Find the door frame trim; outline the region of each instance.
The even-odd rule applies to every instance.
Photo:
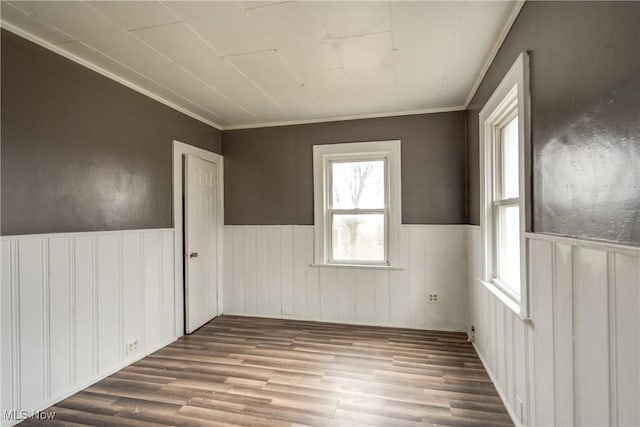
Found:
[[[177,140],[173,140],[172,171],[173,188],[172,192],[173,208],[174,250],[175,304],[175,334],[176,338],[184,335],[185,326],[184,319],[185,300],[183,275],[184,259],[182,251],[183,241],[183,218],[182,207],[183,173],[183,155],[191,155],[216,164],[217,168],[217,188],[217,198],[216,202],[217,208],[217,259],[218,264],[217,275],[217,313],[222,314],[222,307],[223,289],[222,285],[223,271],[223,236],[224,214],[224,173],[223,156],[182,142]]]

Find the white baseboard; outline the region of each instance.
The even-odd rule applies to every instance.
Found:
[[[223,312],[244,315],[394,327],[437,330],[465,331],[468,323],[466,268],[468,224],[448,225],[402,225],[400,231],[400,270],[376,269],[324,266],[320,268],[313,267],[314,237],[314,226],[224,226],[224,295]],[[428,296],[431,292],[439,295],[439,303],[428,304]]]
[[[306,322],[323,323],[337,325],[369,326],[374,327],[378,327],[394,329],[403,329],[429,331],[440,332],[449,332],[466,333],[466,328],[441,328],[435,329],[403,325],[401,324],[366,322],[342,321],[333,321],[313,319],[301,318],[292,316],[260,315],[254,315],[243,313],[236,313],[226,312],[219,315],[225,315],[252,318],[259,318],[274,319],[298,321]]]
[[[484,358],[476,346],[475,342],[471,342],[482,364],[500,397],[512,421],[516,427],[523,427],[523,425],[518,418],[505,394],[501,388],[495,376],[489,366],[486,362]]]
[[[475,331],[475,348],[514,422],[525,426],[550,425],[640,425],[639,395],[640,387],[640,337],[637,332],[640,328],[640,248],[604,242],[533,233],[526,233],[531,322],[523,321],[489,290],[475,280],[481,276],[481,245],[479,229],[469,234],[469,275],[470,310]]]
[[[26,409],[31,414],[43,411],[61,401],[71,396],[110,376],[123,369],[176,341],[178,338],[172,338],[159,345],[147,352],[128,359],[123,363],[110,369],[98,376],[86,382],[79,384],[72,388],[51,398],[35,408]],[[0,426],[6,427],[15,425],[25,420],[17,420],[6,423],[3,418],[1,425]]]
[[[154,229],[11,236],[3,236],[0,240],[1,269],[0,328],[0,412],[2,425],[14,425],[13,421],[5,420],[6,411],[39,411],[128,365],[175,339],[174,314],[173,229]],[[138,341],[138,355],[128,358],[125,346],[133,341]]]

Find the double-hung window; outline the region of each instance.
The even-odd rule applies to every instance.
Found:
[[[398,238],[398,231],[400,220],[400,141],[377,141],[371,142],[318,145],[314,147],[314,182],[316,237],[316,264],[331,265],[357,265],[375,267],[383,267],[397,264]]]
[[[482,194],[481,225],[482,229],[484,262],[483,269],[483,283],[523,318],[527,316],[526,259],[526,249],[524,235],[526,227],[525,190],[527,186],[525,160],[529,144],[528,139],[529,106],[528,101],[528,59],[526,53],[522,53],[480,113],[480,131]]]
[[[328,174],[330,195],[327,206],[329,261],[333,262],[386,263],[387,259],[386,252],[388,234],[386,230],[386,221],[388,217],[386,198],[388,191],[386,179],[386,158],[379,156],[362,156],[351,159],[329,160]]]

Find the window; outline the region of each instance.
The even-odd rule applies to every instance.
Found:
[[[400,219],[400,141],[378,141],[371,142],[318,145],[314,147],[315,226],[316,230],[315,249],[316,264],[328,265],[359,265],[373,267],[387,267],[397,264],[398,238]]]
[[[529,107],[528,102],[528,56],[523,52],[517,60],[480,113],[480,131],[482,194],[481,225],[482,229],[484,262],[483,269],[483,283],[524,319],[527,315],[526,260],[524,233],[526,227],[525,194],[528,178],[525,173],[525,159],[529,145],[528,130]]]

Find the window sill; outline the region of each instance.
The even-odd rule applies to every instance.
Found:
[[[520,319],[526,324],[531,324],[532,320],[529,318],[524,316],[521,309],[519,302],[515,301],[507,295],[507,294],[494,284],[481,279],[477,279],[506,306]]]
[[[351,268],[362,269],[383,270],[396,270],[394,271],[404,270],[404,268],[399,266],[379,265],[354,264],[317,264],[313,263],[315,264],[310,264],[310,267],[321,268],[331,268],[335,267],[340,268]]]

